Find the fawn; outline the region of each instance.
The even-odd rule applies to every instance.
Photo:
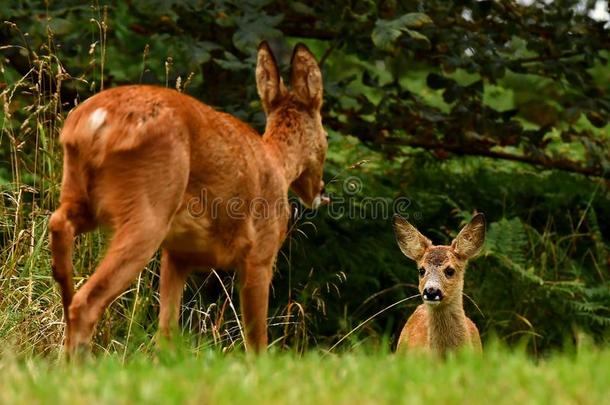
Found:
[[[257,51],[256,84],[267,118],[265,133],[261,136],[250,127],[229,114],[219,112],[182,93],[167,88],[139,85],[119,87],[101,92],[82,103],[69,114],[60,136],[64,154],[64,163],[60,205],[49,220],[53,277],[60,285],[66,325],[65,345],[68,354],[88,345],[102,311],[132,283],[158,249],[162,248],[160,278],[160,333],[167,337],[177,328],[182,295],[187,276],[193,269],[228,268],[237,270],[247,351],[266,350],[268,299],[273,266],[287,232],[290,211],[287,194],[290,187],[306,205],[315,208],[330,201],[325,195],[322,177],[327,148],[327,135],[323,127],[320,113],[323,89],[321,72],[315,58],[304,44],[294,47],[291,63],[291,91],[284,85],[271,49],[264,41]],[[96,270],[78,291],[74,292],[71,257],[74,237],[100,226],[110,227],[113,234],[107,252]]]
[[[435,246],[413,226],[397,214],[394,218],[394,228],[398,244],[404,255],[415,261],[419,270],[419,288],[424,304],[419,305],[409,318],[400,335],[397,347],[397,351],[419,348],[443,355],[449,351],[468,346],[479,352],[482,348],[478,330],[475,324],[465,315],[462,298],[465,268],[468,260],[477,255],[482,248],[485,237],[485,216],[479,213],[461,230],[450,246]]]

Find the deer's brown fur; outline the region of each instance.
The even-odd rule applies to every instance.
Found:
[[[482,247],[485,235],[485,222],[483,214],[477,214],[462,230],[450,246],[435,246],[414,227],[401,217],[396,215],[394,223],[398,244],[404,254],[416,262],[420,273],[419,289],[424,301],[409,318],[400,335],[397,350],[422,349],[440,354],[463,347],[468,346],[479,352],[482,348],[479,333],[475,324],[465,315],[462,296],[465,270],[468,260],[478,254]],[[434,291],[434,296],[428,296],[427,291]]]
[[[64,150],[64,168],[59,207],[50,218],[53,275],[60,285],[67,327],[65,344],[69,353],[90,342],[94,328],[104,308],[128,287],[142,270],[158,248],[162,248],[160,291],[160,331],[166,336],[177,327],[180,304],[186,278],[193,268],[235,268],[238,274],[242,315],[248,349],[263,351],[267,344],[266,324],[269,288],[275,259],[286,235],[289,212],[287,194],[290,187],[308,206],[317,206],[328,201],[323,195],[322,170],[327,148],[326,134],[321,122],[322,77],[314,57],[304,45],[296,45],[292,60],[291,91],[282,84],[272,51],[264,42],[259,49],[256,72],[257,86],[267,117],[267,127],[262,137],[249,126],[230,115],[216,111],[188,96],[166,88],[139,85],[114,88],[95,95],[72,111],[66,121],[60,137]],[[111,228],[113,235],[108,250],[95,272],[78,291],[74,293],[71,261],[73,237],[100,226]]]

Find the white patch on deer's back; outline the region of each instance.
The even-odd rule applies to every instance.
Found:
[[[91,132],[95,132],[103,126],[105,122],[107,114],[106,110],[102,108],[97,108],[91,115],[89,119],[89,124]]]

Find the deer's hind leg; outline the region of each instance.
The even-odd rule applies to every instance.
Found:
[[[116,230],[107,252],[100,264],[94,273],[76,293],[69,308],[69,321],[68,352],[72,352],[79,347],[87,345],[91,338],[95,326],[103,310],[134,281],[138,274],[142,271],[157,249],[166,230],[165,224],[154,221],[146,224],[139,220],[137,224],[127,223]]]
[[[53,277],[60,288],[64,313],[64,321],[66,325],[66,347],[69,343],[67,338],[71,327],[69,320],[69,309],[74,294],[72,257],[74,240],[76,236],[95,228],[96,223],[90,211],[87,190],[87,179],[80,160],[78,149],[69,145],[64,145],[64,161],[60,205],[50,218],[49,223],[50,248],[52,261],[51,265]]]
[[[161,261],[160,280],[160,303],[159,326],[161,337],[167,340],[171,338],[173,333],[177,332],[179,328],[179,321],[180,309],[184,288],[187,278],[192,269],[184,263],[177,261],[168,249],[163,249]]]
[[[52,260],[51,264],[53,277],[58,284],[60,288],[64,313],[64,320],[66,323],[66,336],[68,336],[71,326],[69,320],[69,310],[74,294],[72,257],[74,237],[94,227],[94,224],[89,214],[86,206],[86,202],[63,202],[60,206],[51,216],[49,222],[50,244]],[[67,339],[66,345],[70,344]]]
[[[182,200],[188,177],[188,161],[181,155],[179,145],[170,147],[158,145],[147,150],[134,151],[126,155],[118,155],[108,159],[98,175],[96,196],[114,231],[107,252],[95,272],[75,294],[69,308],[69,320],[70,326],[67,351],[71,353],[79,347],[86,346],[90,341],[96,324],[105,308],[133,282],[152,257],[165,237],[172,219]]]

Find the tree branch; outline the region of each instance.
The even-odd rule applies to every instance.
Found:
[[[499,159],[522,162],[547,169],[555,169],[610,180],[610,173],[601,167],[585,167],[574,161],[565,159],[552,158],[548,156],[537,156],[519,155],[501,151],[491,150],[485,147],[480,147],[475,144],[465,145],[455,143],[409,138],[389,137],[380,142],[382,144],[406,146],[421,148],[429,150],[444,150],[459,155],[467,155],[489,157]]]

